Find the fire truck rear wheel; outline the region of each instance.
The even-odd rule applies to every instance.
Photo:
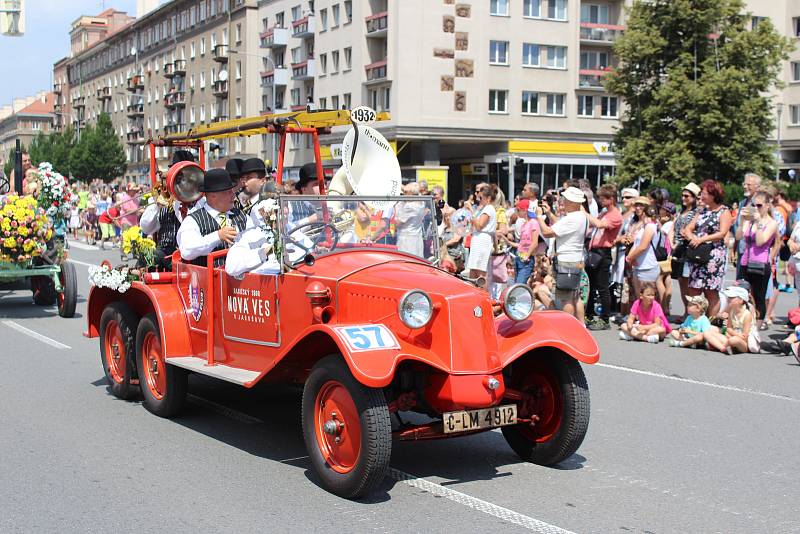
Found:
[[[125,303],[115,302],[108,305],[101,314],[100,328],[101,363],[112,394],[118,398],[128,400],[136,395],[136,386],[131,384],[131,379],[135,377],[136,332],[138,320],[137,316]]]
[[[185,402],[187,390],[188,373],[183,369],[166,364],[157,317],[152,312],[141,319],[136,335],[136,354],[139,372],[139,381],[145,408],[152,413],[161,417],[170,418],[181,412]]]
[[[323,487],[329,491],[344,498],[357,498],[372,491],[384,478],[388,469],[391,452],[391,426],[387,403],[382,390],[365,387],[354,378],[342,357],[338,354],[325,357],[313,367],[304,387],[302,403],[302,422],[305,444],[314,469]]]

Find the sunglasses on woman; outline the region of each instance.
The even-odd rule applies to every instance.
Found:
[[[756,208],[760,209],[761,208],[765,206],[765,204],[761,203],[762,204],[756,203],[758,204],[754,204]]]

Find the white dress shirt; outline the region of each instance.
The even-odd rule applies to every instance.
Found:
[[[252,226],[248,219],[248,228],[239,236],[227,255],[225,266],[227,274],[240,280],[248,271],[258,274],[279,274],[281,270],[280,265],[271,249],[267,253],[267,246],[273,244],[273,238],[269,233],[256,226]]]
[[[147,235],[155,235],[160,229],[159,213],[162,206],[155,202],[151,202],[145,209],[140,218],[139,225],[143,232]],[[180,212],[181,204],[178,200],[173,201],[173,210],[177,218],[179,223],[183,223],[183,218]]]
[[[192,260],[202,256],[207,256],[223,243],[219,236],[219,232],[214,232],[210,234],[203,236],[197,223],[194,218],[188,216],[181,224],[177,234],[177,242],[182,258],[188,260]],[[203,207],[219,224],[219,218],[220,212],[204,202]],[[232,222],[228,216],[229,223],[233,223]]]

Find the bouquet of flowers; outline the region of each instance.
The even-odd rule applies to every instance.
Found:
[[[128,267],[114,268],[107,264],[98,266],[92,266],[88,268],[89,274],[89,281],[91,285],[102,288],[108,288],[121,293],[125,293],[131,286],[132,282],[139,279]]]
[[[49,217],[57,224],[68,218],[70,214],[70,202],[72,197],[68,181],[63,175],[54,171],[52,165],[47,162],[43,162],[38,166],[38,171],[42,184],[41,191],[38,198],[39,205],[45,207],[47,216]]]
[[[36,200],[31,197],[20,197],[14,193],[5,197],[0,198],[0,262],[25,263],[31,260],[35,256],[40,256],[47,246],[47,242],[52,238],[52,227],[43,210],[38,207]]]
[[[124,254],[131,254],[147,267],[155,265],[154,254],[155,256],[156,243],[151,239],[143,236],[139,226],[134,226],[123,232],[122,237],[122,250]]]
[[[260,216],[257,224],[263,232],[272,246],[272,252],[275,256],[276,260],[280,264],[282,260],[283,249],[281,241],[279,237],[280,233],[278,227],[277,213],[279,205],[276,199],[269,198],[260,202],[256,207]]]

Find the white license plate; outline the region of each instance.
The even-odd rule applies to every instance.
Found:
[[[478,429],[491,428],[508,425],[516,424],[517,420],[517,406],[514,404],[494,407],[485,409],[452,412],[448,412],[443,415],[443,424],[445,433],[451,433],[468,431]]]

